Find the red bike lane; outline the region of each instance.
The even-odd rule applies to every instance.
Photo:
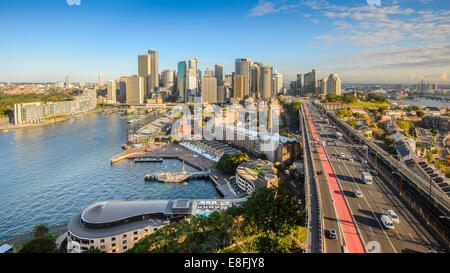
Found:
[[[348,253],[365,253],[364,248],[354,223],[335,175],[324,149],[322,145],[320,145],[320,139],[318,134],[314,126],[306,106],[304,103],[307,118],[307,122],[311,129],[314,139],[314,140],[318,142],[318,146],[317,150],[319,154],[329,188],[332,198],[335,202],[334,203],[341,227],[345,240],[347,247]]]

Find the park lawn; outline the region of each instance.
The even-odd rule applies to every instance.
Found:
[[[372,107],[378,107],[376,108],[383,107],[387,107],[391,106],[387,102],[381,103],[370,102],[358,101],[359,102],[354,102],[349,104],[349,106],[355,106]]]
[[[31,238],[24,240],[20,242],[14,244],[13,246],[15,249],[19,249],[23,247],[22,246],[29,242],[33,240],[35,238]],[[61,234],[61,232],[53,232],[55,233],[50,233],[44,236],[46,238],[50,238],[56,241],[56,240]]]

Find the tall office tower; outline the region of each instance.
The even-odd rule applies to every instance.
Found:
[[[213,71],[209,69],[206,69],[205,72],[204,76],[201,81],[201,92],[202,102],[211,103],[215,103],[218,101],[217,94],[217,80],[214,75]]]
[[[186,81],[186,76],[188,67],[186,61],[182,61],[178,63],[177,82],[177,89],[178,97],[181,102],[186,102],[187,95],[187,91],[186,86],[187,88]]]
[[[193,101],[194,97],[199,95],[198,92],[198,83],[197,76],[198,78],[197,64],[197,60],[195,59],[193,60],[189,60],[188,63],[188,69],[186,75],[186,91],[187,97],[186,95],[187,100],[185,101]]]
[[[323,78],[317,81],[317,88],[318,92],[324,95],[326,95],[328,91],[327,89],[328,87],[328,78]]]
[[[296,92],[295,90],[296,95],[298,95],[302,94],[302,89],[304,85],[303,75],[301,74],[297,74],[296,85]]]
[[[174,93],[175,83],[176,78],[175,73],[176,73],[175,70],[164,70],[161,74],[161,86],[166,88],[170,90],[172,94]]]
[[[340,77],[336,74],[330,74],[328,78],[327,88],[327,92],[328,94],[332,94],[341,95],[341,90],[342,86]]]
[[[263,66],[261,70],[261,79],[260,83],[261,93],[261,98],[264,99],[270,99],[272,96],[272,81],[273,67],[271,66]]]
[[[65,79],[65,87],[68,88],[70,87],[70,76],[66,76]]]
[[[289,91],[289,95],[293,96],[298,95],[297,90],[297,81],[291,81],[290,84]]]
[[[223,86],[224,84],[224,78],[223,69],[223,65],[215,65],[215,76],[217,80],[217,86]]]
[[[101,88],[104,86],[103,81],[103,75],[99,74],[98,77],[98,87]]]
[[[107,99],[110,101],[115,103],[116,101],[116,81],[114,80],[109,80],[107,84]]]
[[[151,87],[150,89],[151,83],[150,85],[151,77],[151,56],[148,54],[144,54],[142,55],[138,55],[138,76],[143,78],[144,80],[144,92],[146,97],[149,98],[151,97]]]
[[[261,62],[256,62],[252,65],[251,70],[251,89],[252,97],[255,98],[260,98],[261,94],[260,86],[260,82],[261,68],[265,65]]]
[[[217,86],[217,102],[225,102],[227,97],[226,96],[226,90],[229,89],[225,86],[223,85],[221,86]]]
[[[151,73],[149,84],[149,91],[155,91],[159,86],[159,70],[158,51],[155,49],[149,49],[148,52],[149,56],[150,54],[151,62],[151,66],[150,75]]]
[[[284,82],[283,75],[279,73],[276,72],[273,77],[273,96],[275,96],[278,94],[283,92]]]
[[[238,98],[241,100],[245,99],[244,98],[245,80],[245,76],[241,75],[236,75],[234,78],[234,98]]]
[[[139,104],[143,104],[144,102],[144,86],[145,82],[143,77],[135,76],[131,76],[133,77],[126,77],[126,82],[125,80],[126,88],[126,104],[130,105]]]
[[[315,71],[313,68],[312,72],[306,73],[304,76],[304,86],[302,94],[311,93],[315,93],[316,91],[316,82]]]
[[[244,76],[244,97],[249,96],[250,94],[251,74],[251,66],[252,62],[251,59],[247,58],[240,58],[235,60],[235,76],[240,75]]]

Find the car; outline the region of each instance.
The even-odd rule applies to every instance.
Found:
[[[381,221],[383,225],[386,229],[394,229],[394,225],[390,218],[386,215],[382,215],[381,217]]]
[[[327,236],[328,238],[333,240],[337,240],[337,233],[335,229],[331,229],[327,230]]]
[[[340,158],[345,158],[345,154],[342,152],[339,154]]]
[[[366,164],[367,164],[367,160],[365,158],[361,158],[361,163]]]
[[[393,223],[399,224],[400,222],[400,220],[396,213],[392,210],[388,210],[387,213],[387,214]]]
[[[359,198],[363,196],[361,191],[360,190],[356,190],[354,191],[355,197]]]
[[[323,171],[319,170],[318,172],[317,170],[317,175],[323,175]]]
[[[353,162],[353,157],[349,156],[351,157],[348,157],[348,160],[352,162]]]

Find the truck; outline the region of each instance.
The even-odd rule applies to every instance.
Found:
[[[368,172],[362,172],[362,177],[361,175],[362,181],[366,184],[372,184],[373,179],[371,174]]]

